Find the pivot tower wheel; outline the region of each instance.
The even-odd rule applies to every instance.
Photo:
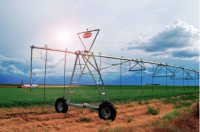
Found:
[[[58,113],[67,113],[68,109],[68,106],[65,99],[63,98],[58,98],[55,103],[55,108]]]
[[[106,101],[102,103],[100,104],[102,105],[100,105],[98,110],[99,116],[101,119],[107,120],[111,119],[113,122],[115,120],[116,114],[117,112],[115,106],[110,102]]]

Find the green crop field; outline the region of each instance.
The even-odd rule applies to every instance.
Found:
[[[111,102],[115,103],[118,102],[139,101],[144,100],[157,99],[175,97],[181,95],[189,95],[191,101],[192,100],[197,99],[199,88],[198,86],[184,86],[186,87],[180,86],[166,86],[154,86],[153,89],[153,93],[152,90],[152,86],[143,86],[143,94],[140,86],[122,86],[122,94],[121,91],[121,87],[119,86],[106,86],[107,92],[109,96]],[[44,100],[44,89],[42,88],[34,88],[31,94],[29,88],[26,89],[22,88],[0,88],[0,108],[13,107],[39,106],[48,105],[54,105],[57,98],[62,97],[63,97],[64,92],[64,88],[58,87],[53,87],[51,88],[46,88],[45,93],[46,100]],[[99,103],[103,101],[103,99],[99,92],[98,88],[95,86],[79,86],[76,90],[71,100],[71,103],[91,103],[89,104],[95,103]],[[65,95],[67,95],[68,88],[66,88],[65,91]]]

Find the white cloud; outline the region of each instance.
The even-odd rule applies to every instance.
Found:
[[[166,58],[173,57],[182,59],[191,58],[195,58],[197,61],[199,54],[199,36],[200,30],[182,21],[179,20],[174,23],[165,27],[163,30],[159,31],[154,35],[153,36],[144,38],[140,36],[136,38],[131,42],[128,43],[122,47],[122,50],[132,50],[137,49],[152,53],[151,55],[156,58]]]
[[[144,70],[144,73],[147,74],[153,74],[153,72],[149,72],[148,70]]]
[[[6,74],[13,74],[20,75],[29,76],[29,74],[28,73],[24,73],[22,70],[21,68],[21,70],[19,69],[14,65],[10,65],[6,67],[4,67],[1,65],[0,64],[0,69],[1,73]]]
[[[135,72],[129,71],[124,73],[123,72],[122,76],[133,76],[131,75],[135,74]]]
[[[60,77],[64,76],[64,70],[60,70],[59,68],[47,68],[46,71],[46,76],[53,77]],[[45,72],[45,69],[32,69],[33,77],[40,77],[44,76]],[[71,76],[72,72],[67,70],[65,72],[66,77],[67,76],[71,75],[69,76]],[[30,71],[29,72],[30,74]]]
[[[25,60],[24,59],[16,58],[9,58],[2,55],[0,55],[0,63],[9,64],[25,64]]]
[[[153,72],[149,72],[148,70],[144,70],[142,73],[143,76],[148,75],[153,75]],[[137,74],[134,76],[141,76],[141,74]]]
[[[0,65],[0,71],[5,72],[9,69],[6,67],[4,67]]]

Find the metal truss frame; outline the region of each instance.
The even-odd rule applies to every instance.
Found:
[[[136,63],[135,65],[131,66],[131,62],[130,60],[129,67],[129,71],[137,71],[146,70],[145,67],[144,63],[141,62],[141,65],[140,63],[137,59],[136,61],[132,61]],[[133,68],[134,68],[138,65],[142,68],[138,69],[133,70]]]
[[[127,58],[121,57],[116,57],[98,54],[95,54],[89,51],[88,53],[84,53],[83,51],[76,51],[74,52],[66,50],[51,49],[46,46],[44,47],[35,47],[33,44],[31,47],[31,62],[30,83],[30,92],[32,92],[32,53],[33,49],[39,49],[46,50],[45,66],[44,87],[44,100],[45,98],[45,88],[46,70],[47,54],[47,50],[65,53],[65,57],[64,72],[65,72],[66,64],[66,53],[71,54],[77,55],[76,56],[76,57],[72,74],[69,88],[66,99],[67,99],[67,104],[70,105],[84,107],[93,108],[98,109],[98,106],[94,106],[70,103],[70,101],[75,91],[77,86],[80,79],[83,74],[90,73],[96,85],[99,90],[99,92],[104,100],[105,101],[110,101],[106,90],[105,84],[103,83],[103,79],[101,75],[101,73],[105,72],[111,69],[116,67],[120,67],[120,84],[122,84],[122,79],[121,81],[122,73],[121,75],[122,69],[122,65],[129,63],[129,71],[141,71],[141,89],[143,93],[142,82],[142,71],[145,70],[145,63],[152,64],[153,66],[153,70],[152,85],[153,83],[153,78],[156,77],[166,77],[166,90],[167,88],[167,77],[171,77],[171,78],[175,77],[177,73],[181,70],[183,70],[183,77],[184,77],[184,73],[186,73],[186,77],[187,78],[183,78],[183,86],[184,84],[184,79],[189,80],[189,76],[193,79],[191,75],[190,76],[191,72],[195,72],[195,76],[198,75],[198,80],[199,78],[199,71],[183,67],[161,63],[140,60]],[[120,60],[120,63],[113,64],[109,66],[104,67],[100,67],[98,66],[96,61],[96,57],[112,59]],[[155,76],[165,67],[166,69],[166,76]],[[96,72],[95,71],[98,73],[99,77],[99,83],[95,80],[92,72]],[[73,78],[75,74],[78,74],[79,76],[78,82],[73,82]],[[75,69],[77,65],[80,65],[80,73],[75,73]],[[99,84],[101,83],[103,87],[104,93],[100,91]],[[137,64],[138,65],[142,68],[141,69],[133,70]],[[172,74],[172,76],[167,76],[167,71],[170,71]],[[132,61],[136,63],[135,65],[131,67],[130,64]],[[80,64],[80,56],[84,62],[84,64]],[[75,84],[74,91],[71,91],[72,87],[72,84]],[[88,59],[92,58],[95,64],[94,66],[91,61]],[[95,70],[91,70],[91,68],[89,68],[89,65],[93,67],[94,69]],[[64,74],[64,89],[65,87],[65,73]],[[87,68],[89,72],[84,72],[85,68]],[[154,70],[154,65],[157,65],[155,72]],[[161,66],[162,66],[159,71],[157,68]],[[173,70],[170,68],[173,67],[177,69]],[[64,99],[65,97],[65,88],[64,90]],[[91,46],[90,51],[94,42],[94,40]],[[85,65],[82,69],[81,65]],[[153,91],[153,84],[152,86],[152,93]],[[105,95],[106,97],[103,96]]]
[[[84,48],[85,51],[86,49],[86,48],[84,44],[79,35],[81,34],[90,33],[96,31],[97,31],[97,34],[95,36],[94,40],[93,40],[91,45],[89,49],[89,51],[90,51],[97,37],[100,30],[101,29],[95,29],[97,30],[92,30],[78,33],[77,34]]]

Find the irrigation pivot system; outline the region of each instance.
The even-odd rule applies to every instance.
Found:
[[[93,52],[90,52],[93,45],[99,32],[99,29],[96,30],[87,31],[79,33],[78,34],[78,35],[84,48],[84,51],[75,51],[61,50],[48,48],[47,45],[44,47],[37,47],[33,45],[31,47],[31,61],[30,84],[30,92],[32,92],[33,85],[32,82],[32,58],[33,49],[37,49],[46,50],[45,66],[44,83],[44,96],[45,94],[45,85],[46,71],[47,55],[47,51],[50,50],[50,51],[63,52],[65,56],[64,67],[64,96],[57,99],[55,103],[55,108],[58,113],[66,113],[68,110],[68,106],[77,106],[81,107],[88,108],[98,109],[99,116],[100,118],[105,120],[110,119],[113,121],[115,119],[117,112],[115,107],[113,103],[111,103],[107,92],[106,89],[101,73],[105,72],[111,69],[116,67],[120,67],[120,85],[121,83],[122,69],[122,65],[129,63],[129,71],[141,71],[141,89],[143,93],[142,84],[142,71],[145,70],[145,64],[152,64],[153,66],[153,77],[162,77],[166,77],[166,84],[167,84],[167,77],[172,77],[169,79],[177,79],[175,77],[182,69],[183,73],[183,77],[178,79],[183,79],[183,83],[184,85],[184,80],[190,80],[192,79],[199,80],[199,72],[195,70],[179,66],[161,63],[146,61],[128,58],[120,57],[116,57],[98,54],[94,54]],[[78,104],[72,103],[70,101],[74,93],[83,74],[85,74],[89,72],[94,81],[104,101],[98,106],[93,106],[86,103],[82,104]],[[65,95],[65,78],[66,58],[67,54],[74,54],[76,57],[74,64],[73,71],[71,77],[69,88],[67,94],[66,98]],[[97,57],[102,58],[115,59],[120,61],[120,63],[116,63],[109,66],[104,67],[98,66],[96,59]],[[89,47],[88,47],[83,43],[82,39],[87,39],[91,37],[93,32],[96,32],[96,35],[95,35],[93,40]],[[166,70],[166,75],[164,76],[158,76],[158,74],[164,67]],[[98,80],[94,78],[94,72],[98,73],[99,77],[99,79]],[[78,75],[78,81],[74,82],[74,77],[76,76]],[[80,72],[78,73],[76,71],[76,67],[80,68]],[[195,78],[190,74],[194,73],[195,74]],[[103,88],[104,89],[100,89],[100,83]],[[141,68],[137,69],[136,70],[136,66],[138,66]],[[172,75],[167,74],[168,70],[171,74]],[[156,67],[155,71],[154,69],[154,64]],[[86,73],[85,69],[89,70]],[[153,84],[152,86],[152,92],[153,90]],[[186,76],[187,75],[185,78],[184,74],[184,72]],[[152,79],[152,85],[153,83],[153,78]],[[82,60],[82,64],[81,62],[80,60]],[[134,63],[133,65],[130,63]],[[167,89],[167,85],[166,85],[166,89]],[[74,86],[75,84],[75,87],[71,87]],[[45,95],[44,98],[45,100]]]

